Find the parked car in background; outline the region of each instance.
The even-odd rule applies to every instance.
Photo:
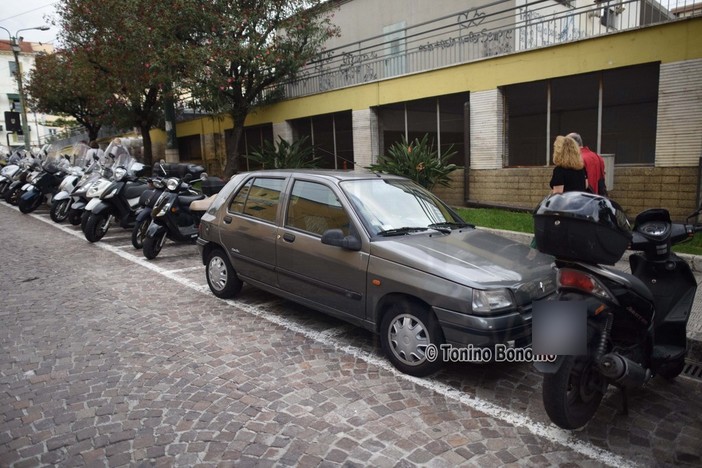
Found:
[[[421,377],[439,369],[443,360],[430,352],[444,345],[475,348],[506,344],[525,346],[531,341],[531,303],[556,291],[552,258],[524,245],[466,224],[449,206],[411,180],[396,176],[357,171],[279,170],[236,174],[221,191],[201,220],[198,242],[209,286],[214,295],[226,299],[239,293],[244,282],[378,333],[385,353],[398,370]]]

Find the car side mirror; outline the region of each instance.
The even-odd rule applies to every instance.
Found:
[[[342,229],[329,229],[324,232],[322,236],[321,241],[323,244],[335,246],[350,250],[357,251],[361,250],[362,245],[360,239],[352,235],[344,236]]]

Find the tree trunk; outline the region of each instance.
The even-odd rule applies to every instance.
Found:
[[[227,179],[239,171],[239,145],[243,134],[244,126],[247,114],[245,113],[242,115],[232,115],[234,125],[232,131],[232,147],[227,149],[227,162],[224,171],[224,178]]]
[[[100,124],[96,125],[85,126],[88,133],[89,141],[97,140],[99,132],[101,128]]]
[[[150,125],[142,125],[140,128],[142,136],[143,146],[143,164],[151,166],[153,163],[152,147],[152,143],[150,133]]]

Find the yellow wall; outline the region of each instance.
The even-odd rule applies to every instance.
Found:
[[[288,100],[258,110],[247,119],[246,125],[282,122],[286,120],[346,110],[364,109],[380,105],[460,92],[489,90],[505,85],[590,72],[658,61],[665,63],[702,58],[702,18],[697,18],[550,47],[472,62],[467,64],[331,91],[320,94]]]

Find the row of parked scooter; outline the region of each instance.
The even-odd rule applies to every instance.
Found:
[[[150,176],[146,176],[149,168],[137,160],[120,138],[116,138],[103,150],[80,143],[74,144],[72,154],[60,154],[55,147],[45,146],[40,152],[19,151],[7,156],[0,174],[0,195],[8,204],[17,205],[21,213],[30,213],[46,203],[50,206],[50,218],[57,223],[67,222],[80,226],[88,242],[99,242],[113,225],[132,230],[132,243],[148,259],[156,258],[168,239],[177,242],[194,242],[197,238],[200,219],[216,194],[226,183],[220,178],[207,176],[202,166],[191,164],[167,164],[163,161],[154,165]]]

